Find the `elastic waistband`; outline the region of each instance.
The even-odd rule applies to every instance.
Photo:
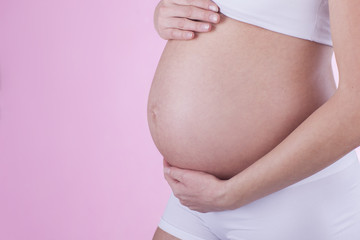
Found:
[[[289,186],[288,187],[288,188],[297,186],[314,181],[325,177],[336,173],[341,171],[354,164],[358,164],[359,165],[360,163],[358,159],[357,154],[355,150],[352,150],[332,164],[316,173],[304,179]]]

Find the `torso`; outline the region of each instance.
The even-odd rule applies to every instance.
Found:
[[[168,162],[174,166],[208,172],[222,179],[227,179],[237,174],[270,151],[314,111],[329,99],[334,93],[336,89],[331,67],[332,47],[325,45],[278,33],[232,19],[221,14],[222,21],[214,26],[211,32],[198,34],[197,38],[192,40],[168,40],[158,65],[150,90],[148,102],[148,118],[149,128],[156,147]]]

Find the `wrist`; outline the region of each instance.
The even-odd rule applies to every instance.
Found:
[[[236,185],[236,183],[232,177],[231,179],[225,180],[225,187],[224,185],[225,193],[225,201],[228,209],[230,210],[238,208],[241,206],[241,197],[239,193],[239,189]]]

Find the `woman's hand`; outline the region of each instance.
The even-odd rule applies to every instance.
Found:
[[[171,166],[164,158],[163,162],[164,166],[164,175],[174,194],[180,201],[184,205],[191,209],[199,212],[220,211],[234,209],[231,196],[230,195],[231,191],[227,180],[221,180],[210,174],[204,172],[185,169],[183,169]]]
[[[210,23],[218,23],[220,19],[220,16],[218,12],[218,6],[210,0],[161,0],[155,9],[154,18],[154,26],[160,37],[166,40],[173,39],[182,40],[186,40],[194,38],[196,32],[207,32],[211,30],[212,26]]]

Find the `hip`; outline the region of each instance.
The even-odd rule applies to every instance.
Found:
[[[279,240],[311,240],[315,239],[324,240],[355,240],[360,239],[360,164],[354,150],[333,164],[319,172],[295,184],[236,209],[227,211],[200,213],[183,206],[172,193],[159,225],[164,230],[176,235],[182,239],[182,234],[188,234],[185,239],[237,239],[256,240],[260,239]],[[182,230],[176,232],[176,228]]]

